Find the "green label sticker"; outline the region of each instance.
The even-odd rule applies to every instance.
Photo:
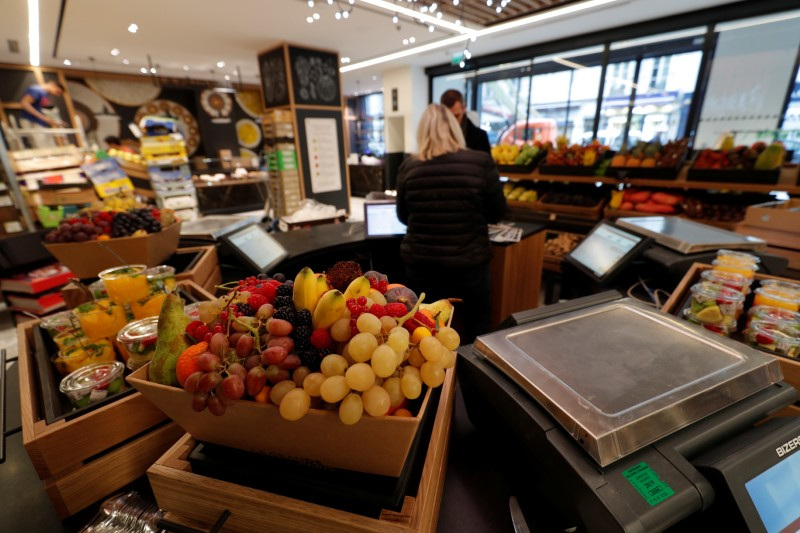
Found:
[[[651,506],[655,506],[675,494],[672,488],[659,478],[658,474],[645,462],[642,462],[624,471],[623,475],[631,484]]]

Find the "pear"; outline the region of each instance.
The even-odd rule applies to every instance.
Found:
[[[186,326],[191,322],[184,312],[184,300],[175,293],[169,293],[166,297],[159,316],[157,331],[158,337],[155,351],[149,366],[149,381],[166,385],[179,386],[176,374],[176,366],[179,356],[190,344],[185,335]]]

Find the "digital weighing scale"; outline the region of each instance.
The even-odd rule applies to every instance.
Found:
[[[474,424],[500,442],[513,441],[523,448],[518,474],[544,502],[544,507],[561,518],[561,523],[581,531],[685,531],[698,529],[736,531],[798,531],[784,528],[800,520],[800,418],[777,418],[755,428],[752,424],[797,400],[797,390],[784,383],[777,359],[614,293],[604,293],[515,315],[518,325],[477,338],[474,345],[461,347],[458,372],[467,410]]]

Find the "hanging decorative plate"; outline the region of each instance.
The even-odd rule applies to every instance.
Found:
[[[221,123],[230,122],[230,116],[233,105],[232,99],[228,94],[209,89],[205,89],[200,94],[200,103],[202,108],[211,118],[213,123]]]
[[[85,81],[89,87],[90,87],[101,96],[113,103],[130,107],[137,107],[157,98],[161,92],[161,88],[155,85],[150,81],[117,80],[87,77]]]
[[[249,148],[254,148],[258,147],[261,141],[261,132],[259,127],[253,120],[247,119],[242,119],[236,122],[236,126],[237,138],[240,145]]]
[[[254,91],[237,91],[235,94],[236,101],[242,110],[248,114],[251,118],[258,119],[263,113],[263,107],[260,92]]]
[[[160,115],[172,117],[177,120],[179,129],[183,136],[186,144],[188,154],[191,155],[198,149],[201,139],[200,132],[196,119],[185,107],[175,102],[168,100],[155,100],[145,105],[139,107],[134,117],[134,123],[138,124],[141,118],[146,115]]]

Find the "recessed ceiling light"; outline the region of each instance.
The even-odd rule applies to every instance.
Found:
[[[345,56],[341,58],[341,62],[344,64],[350,63],[350,58]]]
[[[337,11],[334,15],[337,20],[340,20],[342,15],[341,14],[341,13]]]
[[[398,16],[396,15],[395,14],[392,18],[392,22],[395,24],[397,24],[399,20]]]
[[[116,56],[115,57],[120,55],[120,50],[117,48],[115,48],[110,51],[110,52],[112,56]]]
[[[150,73],[155,74],[156,74],[157,71],[155,67],[151,67],[150,69]]]
[[[67,66],[70,66],[72,64],[70,60],[68,59],[64,59],[63,64]]]
[[[453,0],[453,4],[454,6],[458,6],[459,4],[459,0]]]
[[[377,80],[377,76],[375,75],[373,75],[372,78],[373,81],[376,81]]]
[[[185,71],[188,71],[189,69],[188,65],[183,65],[182,69]]]
[[[442,12],[440,11],[436,13],[438,14],[436,15],[438,19],[441,19],[443,16]]]
[[[227,82],[228,81],[231,79],[229,75],[225,75],[224,78]]]
[[[310,8],[313,8],[315,4],[314,0],[308,0],[308,2],[307,3]]]
[[[133,23],[132,23],[127,28],[130,33],[135,33],[137,32],[139,28],[137,24]]]
[[[143,74],[147,74],[148,71],[147,70],[145,67],[141,67],[140,70],[141,73]]]
[[[319,20],[320,18],[320,17],[319,13],[316,12],[312,15],[314,20]]]
[[[123,64],[127,65],[131,63],[130,62],[129,59],[125,58],[124,60],[123,58]]]
[[[404,46],[409,44],[409,39],[405,38],[405,40],[404,38],[402,42]]]
[[[216,64],[218,68],[222,68],[224,67],[226,63],[223,61],[218,61]]]
[[[349,11],[343,11],[342,13],[342,17],[345,19],[349,18]]]
[[[502,8],[503,7],[499,6],[497,7],[496,8],[496,13],[501,13],[502,9]]]
[[[409,42],[413,44],[414,42],[415,44],[415,37],[410,37],[409,40]]]
[[[428,27],[428,31],[430,32],[434,32],[434,28],[435,29],[433,25],[431,25]]]
[[[307,22],[309,23],[313,23],[314,20],[312,16],[308,16],[306,19]]]

